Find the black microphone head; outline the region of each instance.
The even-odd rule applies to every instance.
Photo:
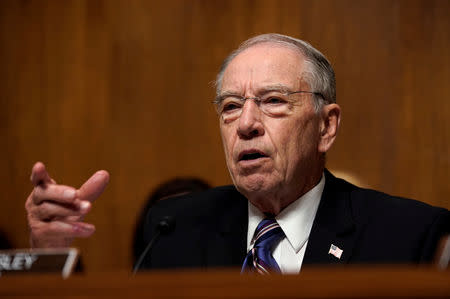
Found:
[[[171,216],[165,216],[158,222],[157,226],[157,230],[164,234],[168,233],[174,229],[175,225],[175,218]]]

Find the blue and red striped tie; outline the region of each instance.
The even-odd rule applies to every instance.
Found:
[[[241,273],[248,272],[256,272],[262,274],[268,274],[271,272],[281,272],[279,267],[272,255],[272,250],[285,235],[281,228],[275,219],[265,219],[261,221],[256,229],[254,236],[254,246],[248,253],[244,261],[242,268]]]

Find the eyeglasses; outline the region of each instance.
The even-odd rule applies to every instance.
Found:
[[[321,93],[309,91],[294,91],[290,92],[270,91],[258,97],[245,97],[233,94],[225,94],[217,97],[215,101],[217,112],[225,122],[229,122],[235,120],[240,117],[246,100],[254,100],[262,112],[267,115],[273,117],[279,117],[287,114],[297,102],[292,100],[291,96],[295,94],[313,94],[324,99],[323,95]]]

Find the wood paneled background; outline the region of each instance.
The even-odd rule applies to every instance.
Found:
[[[112,174],[109,187],[96,203],[87,220],[98,226],[94,237],[75,242],[81,248],[87,271],[131,268],[131,237],[136,216],[148,192],[159,183],[174,176],[193,175],[201,177],[216,185],[231,183],[225,165],[216,116],[211,101],[214,95],[212,82],[223,58],[243,40],[260,33],[277,32],[306,39],[332,60],[337,75],[338,101],[343,110],[342,126],[337,142],[328,157],[328,168],[349,172],[360,179],[365,185],[391,193],[450,208],[449,190],[450,92],[450,1],[384,0],[363,1],[353,0],[265,1],[237,0],[230,1],[186,0],[147,1],[143,0],[101,0],[45,1],[5,0],[0,2],[0,174],[0,226],[18,247],[28,247],[24,202],[31,189],[29,178],[31,166],[38,160],[45,162],[52,176],[60,183],[78,186],[97,169],[106,169]]]

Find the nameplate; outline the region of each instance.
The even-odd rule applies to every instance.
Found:
[[[62,248],[60,249],[26,249],[4,250],[0,250],[0,276],[12,274],[35,273],[60,273],[63,278],[67,278],[72,272],[78,259],[79,253],[77,249],[73,248]]]

